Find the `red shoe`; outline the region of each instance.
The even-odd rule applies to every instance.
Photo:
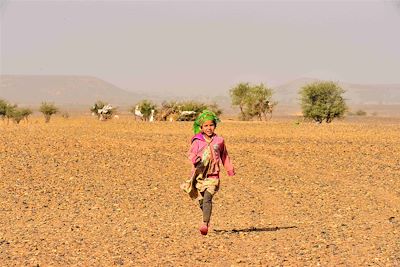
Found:
[[[200,233],[203,235],[207,235],[208,231],[208,225],[207,224],[203,224],[200,228]]]

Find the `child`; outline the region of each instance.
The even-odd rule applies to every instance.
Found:
[[[203,213],[203,223],[200,228],[201,234],[207,235],[212,209],[212,199],[214,194],[218,191],[220,183],[219,176],[220,169],[219,162],[222,162],[229,176],[235,175],[234,169],[229,159],[227,150],[224,143],[224,139],[214,133],[217,124],[220,120],[212,111],[204,110],[197,118],[193,125],[194,135],[191,140],[191,147],[189,151],[189,159],[193,165],[191,178],[180,186],[193,200],[197,200]]]

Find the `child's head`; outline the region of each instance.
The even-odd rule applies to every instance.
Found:
[[[211,137],[215,134],[214,133],[216,126],[216,122],[215,124],[214,120],[208,120],[204,122],[201,127],[201,132],[205,134],[209,137]]]
[[[216,114],[211,111],[207,110],[204,110],[197,118],[194,123],[193,125],[193,129],[195,134],[202,132],[210,136],[212,136],[216,127],[218,122],[220,121]]]

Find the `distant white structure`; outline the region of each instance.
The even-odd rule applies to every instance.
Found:
[[[115,120],[116,119],[119,119],[119,116],[118,115],[114,115]]]

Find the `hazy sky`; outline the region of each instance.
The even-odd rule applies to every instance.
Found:
[[[303,76],[357,83],[400,83],[400,5],[393,1],[371,1],[234,1],[63,1],[1,1],[1,74],[38,74],[87,75],[99,77],[127,90],[150,91],[166,91],[203,90],[207,92],[224,92],[240,81],[275,85]]]

